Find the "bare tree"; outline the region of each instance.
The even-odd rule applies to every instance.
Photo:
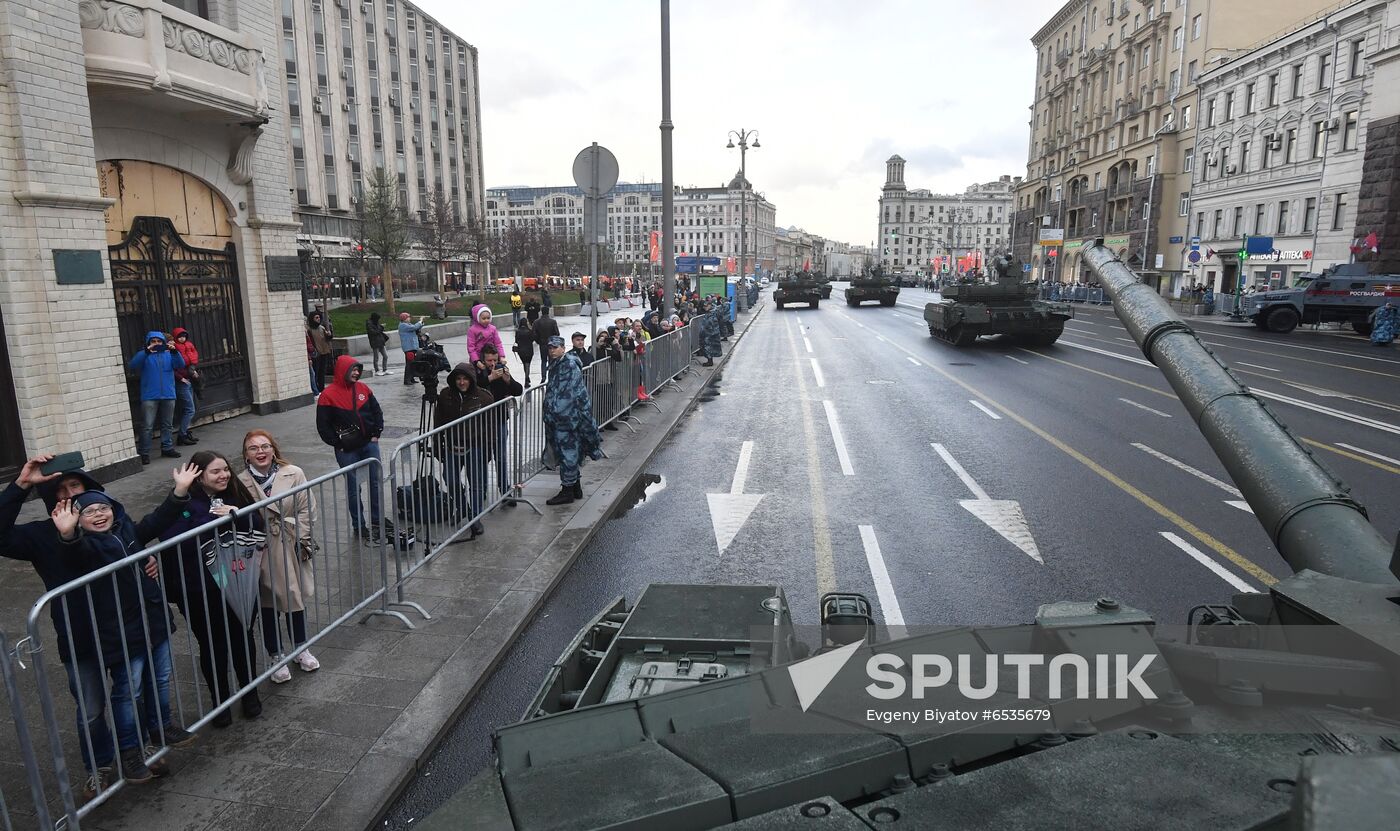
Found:
[[[441,289],[446,261],[464,257],[471,245],[467,228],[461,221],[455,206],[440,187],[427,195],[424,201],[424,220],[419,237],[423,247],[436,264],[437,282]]]
[[[356,208],[356,215],[352,225],[350,258],[356,263],[356,272],[359,283],[359,298],[368,298],[368,276],[370,255],[368,249],[368,242],[366,234],[366,221],[363,206]]]
[[[365,247],[369,254],[379,259],[382,265],[383,285],[390,316],[396,313],[391,263],[402,258],[410,249],[410,237],[405,212],[398,200],[396,179],[385,172],[384,168],[378,168],[370,175],[363,205]]]

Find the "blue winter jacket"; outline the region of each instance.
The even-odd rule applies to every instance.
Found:
[[[175,370],[184,369],[186,364],[179,352],[166,346],[163,346],[153,353],[144,347],[133,356],[129,363],[129,369],[140,377],[140,391],[142,400],[172,400],[176,398]],[[154,338],[166,339],[164,333],[157,331],[147,333],[146,340],[147,344]]]
[[[407,352],[412,351],[416,352],[419,348],[419,334],[423,328],[423,323],[414,324],[407,321],[401,321],[398,326],[398,331],[400,339],[400,346],[403,351]]]

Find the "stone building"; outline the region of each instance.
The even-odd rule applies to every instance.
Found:
[[[1400,43],[1391,30],[1370,58],[1372,81],[1361,182],[1359,187],[1356,221],[1353,234],[1356,239],[1364,240],[1374,233],[1378,240],[1376,252],[1367,247],[1356,256],[1358,261],[1367,263],[1372,274],[1400,274]],[[1387,5],[1386,19],[1392,23],[1400,20],[1400,0],[1392,0]]]
[[[1019,177],[1003,176],[996,181],[969,186],[962,194],[936,194],[926,189],[907,189],[904,179],[905,160],[896,154],[886,161],[887,176],[879,202],[879,263],[888,274],[925,275],[938,263],[947,268],[950,253],[955,261],[977,251],[986,260],[1011,247],[1010,221],[1013,210],[1013,194],[1021,181]]]
[[[280,34],[275,4],[245,0],[191,0],[177,5],[151,0],[7,0],[0,9],[0,189],[0,259],[5,270],[0,292],[4,334],[0,370],[0,474],[7,477],[28,453],[81,450],[89,468],[117,473],[135,469],[135,383],[122,381],[127,359],[143,346],[146,331],[188,327],[201,350],[205,390],[200,416],[277,410],[310,402],[302,327],[297,245],[287,153],[289,137],[281,84],[276,82]]]
[[[1015,253],[1032,266],[1033,277],[1067,281],[1085,276],[1077,249],[1098,237],[1166,294],[1178,289],[1186,277],[1190,179],[1195,163],[1194,132],[1200,113],[1196,81],[1216,60],[1256,46],[1262,33],[1297,24],[1336,4],[1331,0],[1069,0],[1032,38],[1037,58],[1026,175],[1016,193]],[[1063,246],[1040,246],[1041,230],[1063,230]]]
[[[1190,191],[1191,235],[1201,239],[1200,263],[1192,266],[1192,277],[1221,291],[1234,292],[1240,275],[1245,285],[1290,285],[1296,276],[1349,260],[1355,235],[1357,200],[1371,112],[1373,74],[1367,70],[1370,58],[1395,36],[1397,21],[1387,17],[1387,0],[1362,0],[1312,21],[1257,48],[1211,66],[1197,80],[1203,111],[1195,129],[1196,162]],[[1245,235],[1271,237],[1273,253],[1248,255],[1242,276],[1238,256]]]

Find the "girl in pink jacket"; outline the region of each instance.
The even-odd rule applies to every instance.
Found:
[[[489,344],[494,345],[500,355],[506,354],[497,328],[491,323],[492,317],[489,307],[484,304],[477,304],[472,308],[473,322],[469,328],[468,335],[468,351],[469,359],[473,364],[479,361],[482,347]]]

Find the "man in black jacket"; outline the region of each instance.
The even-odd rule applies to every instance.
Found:
[[[548,344],[551,337],[561,336],[556,318],[546,315],[533,322],[533,331],[536,343],[542,356],[542,364],[547,367]],[[542,369],[541,374],[542,378],[547,373]]]
[[[93,589],[70,592],[49,604],[58,651],[68,676],[70,691],[77,703],[76,717],[83,762],[90,776],[83,793],[89,799],[111,786],[116,750],[105,714],[110,699],[116,709],[115,690],[109,699],[106,675],[110,673],[138,698],[147,672],[130,673],[120,649],[124,640],[132,661],[145,656],[145,632],[139,608],[130,606],[132,599],[150,604],[145,617],[153,636],[166,628],[155,557],[149,557],[140,572],[134,568],[118,570],[110,581],[100,579]],[[44,475],[40,468],[54,456],[42,453],[26,462],[16,480],[0,494],[0,556],[30,562],[48,590],[58,588],[108,564],[101,559],[78,554],[62,540],[54,521],[49,518],[15,525],[30,489],[36,487],[49,513],[86,493],[103,493],[102,485],[81,469]],[[134,524],[115,500],[104,500],[111,508],[105,521],[113,532],[120,530],[125,548],[146,544],[177,517],[199,470],[189,466],[176,470],[174,489],[156,512]],[[122,729],[123,773],[128,780],[140,784],[169,771],[163,762],[145,766],[138,738],[130,735],[130,721],[123,712],[116,720]],[[148,740],[172,746],[188,746],[195,737],[169,721],[170,714],[153,708],[155,696],[146,697]],[[118,603],[124,611],[125,630],[116,632]],[[130,709],[134,700],[124,698],[120,705]],[[164,722],[161,737],[154,728]],[[110,555],[120,560],[123,551]]]
[[[590,351],[586,348],[586,335],[581,332],[576,332],[571,335],[572,347],[568,353],[575,355],[579,360],[582,366],[586,368],[594,362],[594,357]]]
[[[497,484],[502,494],[511,490],[510,477],[512,467],[508,451],[509,421],[510,413],[515,407],[514,399],[524,393],[524,387],[511,376],[510,369],[492,344],[482,346],[477,373],[478,384],[490,392],[496,402],[511,399],[510,403],[498,406],[493,411],[497,422],[495,458]],[[514,507],[514,501],[508,499],[503,504],[507,507]]]

